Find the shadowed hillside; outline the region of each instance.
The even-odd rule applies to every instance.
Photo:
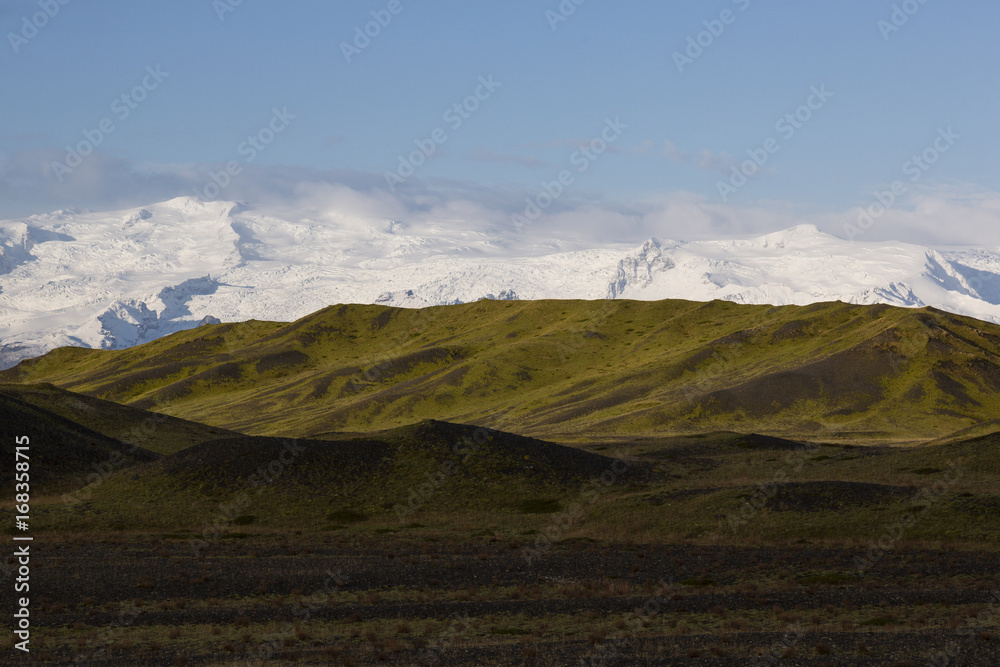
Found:
[[[136,446],[160,454],[169,454],[202,442],[240,434],[234,432],[172,417],[60,389],[50,384],[31,385],[0,385],[0,399],[39,410],[75,423],[80,428],[94,431],[113,440]]]
[[[317,529],[343,522],[357,523],[377,514],[383,521],[407,517],[430,502],[435,512],[551,512],[558,508],[554,498],[579,492],[583,485],[609,471],[628,471],[631,482],[642,479],[648,466],[574,448],[493,430],[432,420],[359,438],[320,440],[243,436],[204,442],[120,474],[109,476],[94,488],[73,516],[55,516],[46,520],[82,528],[113,525],[135,528],[152,526],[197,528],[197,522],[214,519],[221,505],[239,504],[239,512],[255,517],[257,523],[280,525],[290,516]]]
[[[0,476],[5,488],[13,492],[15,481],[15,443],[28,445],[29,449],[23,453],[28,456],[30,487],[34,494],[55,492],[84,485],[89,477],[99,476],[143,462],[153,461],[158,458],[157,454],[110,437],[37,406],[19,397],[17,391],[0,391],[0,436],[4,444],[4,466]],[[26,436],[29,442],[16,440]]]
[[[482,424],[522,434],[558,438],[678,433],[729,429],[826,440],[926,440],[995,419],[1000,413],[1000,326],[933,310],[828,303],[778,307],[668,300],[659,302],[601,301],[481,302],[416,310],[357,305],[334,306],[290,324],[256,322],[204,326],[128,350],[108,351],[63,348],[0,373],[4,382],[49,382],[70,390],[246,433],[308,437],[329,432],[368,432],[433,419]]]
[[[162,458],[151,454],[118,468],[85,490],[69,510],[58,502],[35,509],[35,522],[43,530],[169,530],[196,539],[201,532],[290,531],[408,532],[414,530],[500,530],[528,537],[556,524],[580,539],[792,539],[872,539],[907,512],[919,513],[919,520],[907,529],[908,538],[995,544],[998,538],[996,480],[1000,472],[1000,433],[938,445],[900,447],[802,443],[773,437],[727,432],[596,442],[581,449],[479,427],[430,420],[361,437],[339,437],[327,440],[243,436],[204,442]],[[0,516],[13,521],[8,508]]]

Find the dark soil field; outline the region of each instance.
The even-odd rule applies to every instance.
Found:
[[[657,438],[603,440],[566,446],[478,427],[428,421],[407,428],[324,440],[224,436],[167,454],[141,451],[144,458],[120,459],[81,489],[72,487],[88,462],[98,466],[129,443],[77,435],[71,421],[53,442],[36,440],[34,466],[50,466],[32,503],[30,655],[15,654],[11,637],[2,653],[23,663],[93,665],[569,665],[1000,665],[1000,559],[996,485],[1000,435],[984,436],[921,447],[827,445],[726,432]],[[0,562],[3,586],[12,585],[17,562],[9,555]],[[14,507],[4,506],[0,520],[12,527]],[[4,614],[14,614],[14,596],[3,596]]]
[[[419,538],[236,534],[207,544],[178,535],[45,537],[33,545],[37,606],[32,661],[42,664],[137,665],[307,664],[492,665],[748,665],[996,665],[1000,651],[1000,553],[982,551],[897,549],[863,575],[851,574],[859,550],[801,544],[782,548],[692,545],[609,544],[573,540],[526,559],[523,543],[483,534],[459,541],[428,533]]]

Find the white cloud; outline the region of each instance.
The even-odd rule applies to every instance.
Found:
[[[640,242],[650,236],[680,240],[764,234],[807,222],[838,236],[848,237],[845,226],[857,222],[857,209],[815,212],[787,202],[767,201],[726,205],[712,198],[686,192],[665,193],[626,205],[583,190],[568,190],[540,218],[519,233],[511,223],[511,214],[523,212],[526,198],[538,193],[512,186],[488,187],[470,182],[413,178],[393,194],[386,190],[383,175],[344,170],[323,171],[298,167],[245,165],[243,171],[219,197],[259,204],[263,209],[302,218],[330,219],[357,225],[381,224],[396,219],[429,233],[441,228],[485,232],[510,240],[511,245],[548,243],[554,238],[571,247]],[[138,206],[194,193],[220,165],[135,163],[109,154],[94,153],[61,184],[48,172],[47,165],[63,156],[55,151],[27,151],[0,155],[0,218],[10,218],[70,207],[109,210]],[[857,240],[899,240],[930,245],[961,245],[1000,246],[1000,193],[969,184],[912,187]]]
[[[847,237],[851,235],[847,230],[852,229],[864,231],[854,239],[868,241],[902,240],[929,245],[967,245],[987,247],[1000,246],[1000,192],[986,189],[970,184],[946,184],[942,185],[913,187],[894,203],[881,215],[871,216],[867,230],[862,230],[861,212],[875,203],[875,199],[842,215],[830,216],[825,222],[832,232]]]

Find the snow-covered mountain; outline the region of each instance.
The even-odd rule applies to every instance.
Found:
[[[753,239],[680,242],[650,239],[639,248],[626,245],[589,249],[565,240],[532,241],[496,230],[473,231],[444,225],[410,228],[405,221],[387,220],[377,225],[341,219],[335,213],[316,218],[284,218],[231,202],[206,203],[185,196],[143,208],[102,214],[68,210],[0,223],[0,369],[64,344],[110,349],[126,347],[207,322],[259,319],[291,321],[334,303],[374,303],[410,307],[493,299],[598,298],[728,300],[741,303],[800,304],[833,300],[913,306],[927,305],[1000,323],[1000,251],[968,248],[932,249],[908,244],[847,242],[805,225]]]
[[[899,242],[860,243],[846,241],[819,231],[813,225],[804,225],[752,239],[703,241],[686,243],[651,240],[619,263],[618,271],[607,292],[607,298],[643,299],[684,298],[699,301],[719,299],[748,304],[799,305],[833,300],[862,304],[884,303],[904,307],[931,306],[993,322],[1000,322],[1000,251],[968,248],[933,249]]]

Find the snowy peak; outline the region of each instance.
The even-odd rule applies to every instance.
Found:
[[[150,208],[173,211],[191,217],[216,217],[220,218],[229,217],[245,210],[246,205],[238,202],[221,200],[206,202],[195,197],[181,196],[155,205]]]
[[[734,239],[726,241],[722,241],[723,245],[732,249],[751,249],[755,248],[774,251],[814,248],[818,246],[843,243],[841,239],[820,231],[814,224],[804,224],[787,229],[749,239]]]
[[[812,225],[803,225],[751,239],[700,241],[666,246],[651,240],[621,261],[606,294],[610,298],[652,299],[679,298],[703,301],[721,299],[750,304],[797,305],[836,300],[852,303],[880,303],[908,307],[932,306],[986,320],[1000,323],[1000,255],[984,250],[938,250],[902,243],[852,243],[822,232]]]
[[[804,245],[816,243],[825,243],[839,240],[835,237],[820,231],[814,224],[802,224],[791,228],[759,237],[756,242],[765,247],[783,247],[791,245]]]
[[[665,258],[663,254],[663,244],[655,238],[651,238],[634,254],[626,257],[619,261],[615,277],[608,287],[607,298],[614,299],[624,295],[626,289],[641,290],[649,286],[655,279],[658,273],[674,268],[675,264],[670,258]]]
[[[147,209],[140,209],[128,214],[122,219],[122,229],[127,229],[143,221],[148,220],[152,217],[152,213]]]

